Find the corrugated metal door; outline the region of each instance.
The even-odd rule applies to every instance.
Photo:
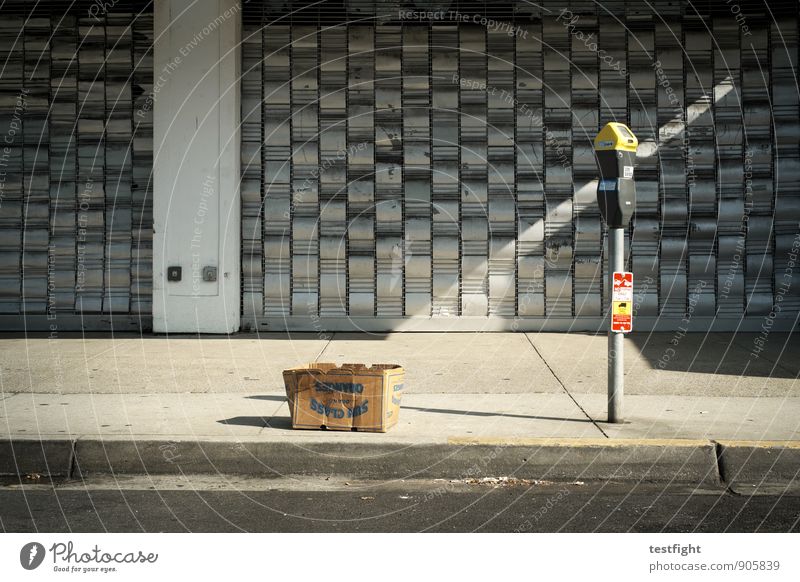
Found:
[[[263,329],[328,330],[349,329],[597,329],[606,305],[604,231],[595,199],[597,173],[591,141],[603,123],[614,120],[628,122],[641,141],[637,170],[638,210],[626,243],[637,284],[635,312],[638,329],[758,329],[771,313],[791,327],[799,305],[798,283],[781,290],[800,240],[800,141],[797,81],[798,25],[796,13],[769,19],[763,7],[744,23],[726,7],[657,1],[651,9],[638,2],[514,4],[482,7],[482,18],[473,19],[475,3],[445,2],[448,16],[427,17],[406,13],[406,3],[352,1],[300,7],[284,2],[245,7],[242,93],[243,315],[246,325]]]
[[[2,329],[45,329],[50,331],[98,328],[136,329],[149,327],[152,299],[152,197],[149,189],[152,169],[152,9],[122,2],[109,4],[109,13],[99,3],[77,2],[69,8],[63,3],[4,2],[0,22],[0,140],[0,305]]]

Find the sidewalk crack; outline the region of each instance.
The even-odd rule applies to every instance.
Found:
[[[586,411],[569,391],[563,381],[558,376],[550,365],[543,356],[531,339],[527,333],[524,333],[525,337],[533,349],[539,357],[555,379],[559,384],[567,395],[584,415],[598,430],[605,438],[610,438],[608,434],[603,429]]]
[[[327,343],[325,345],[322,349],[317,355],[314,360],[314,362],[318,362],[321,357],[330,345],[332,343],[333,339],[335,336],[335,332],[332,332],[328,339]]]

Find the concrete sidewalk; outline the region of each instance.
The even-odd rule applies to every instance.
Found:
[[[232,336],[140,336],[132,334],[86,335],[60,333],[55,340],[43,335],[16,336],[0,334],[0,395],[21,392],[60,393],[231,393],[280,392],[283,388],[281,370],[312,361],[395,363],[405,366],[407,393],[541,393],[606,394],[606,335],[543,333],[469,333],[333,334],[331,339],[322,339],[316,334],[240,334]],[[800,334],[771,333],[761,353],[753,353],[760,334],[632,334],[625,341],[626,394],[769,397],[800,396],[800,357]]]
[[[0,473],[34,472],[74,476],[89,472],[228,472],[278,475],[335,473],[387,479],[414,476],[458,477],[468,473],[549,478],[681,480],[700,483],[741,481],[792,483],[800,470],[800,393],[796,336],[773,333],[764,351],[753,353],[754,334],[635,335],[626,341],[626,424],[605,424],[605,336],[578,334],[337,334],[326,340],[313,334],[216,337],[7,337],[0,339]],[[291,430],[280,374],[283,368],[314,361],[398,362],[408,370],[399,425],[386,434]]]

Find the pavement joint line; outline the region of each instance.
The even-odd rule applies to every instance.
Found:
[[[525,332],[524,335],[530,345],[559,384],[567,395],[584,415],[598,430],[605,438],[610,438],[608,434],[603,429],[587,412],[578,402],[569,391],[565,385],[552,368],[535,345],[527,332]]]
[[[69,463],[67,471],[67,478],[71,480],[76,473],[77,457],[77,438],[71,440],[70,454]]]
[[[285,402],[279,402],[272,413],[268,415],[264,415],[260,417],[264,422],[264,425],[260,428],[259,432],[259,436],[262,436],[265,429],[271,426],[271,422],[276,418],[281,418],[278,414]]]
[[[723,461],[722,457],[723,453],[723,448],[717,440],[712,439],[711,441],[714,446],[716,474],[718,481],[726,487],[726,490],[730,490],[730,486],[725,477],[725,472],[723,468]]]
[[[314,360],[314,362],[318,362],[319,360],[330,345],[332,342],[335,336],[336,332],[332,332],[326,344],[325,345],[317,355]]]

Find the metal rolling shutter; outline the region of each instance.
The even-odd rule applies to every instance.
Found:
[[[640,328],[681,329],[687,317],[726,329],[759,329],[779,301],[779,316],[792,324],[800,303],[800,285],[780,286],[789,276],[800,216],[800,119],[797,82],[798,18],[791,4],[770,3],[774,21],[760,2],[745,2],[747,34],[725,3],[655,2],[653,10],[638,2],[571,3],[567,8],[580,17],[572,29],[557,18],[564,4],[444,2],[443,9],[515,23],[526,35],[457,22],[397,20],[398,10],[420,9],[411,3],[354,0],[301,7],[283,1],[244,6],[242,112],[243,316],[247,326],[271,329],[597,329],[606,306],[604,231],[595,201],[596,171],[591,141],[603,123],[627,119],[641,142],[637,170],[637,213],[626,243],[637,282],[636,309]]]
[[[77,2],[65,13],[65,3],[4,2],[0,22],[0,100],[0,133],[3,137],[0,218],[0,323],[3,329],[45,329],[50,331],[99,328],[134,329],[149,327],[152,299],[152,195],[149,187],[152,168],[152,107],[146,101],[152,86],[152,8],[119,1],[109,13],[101,13],[93,2]]]

